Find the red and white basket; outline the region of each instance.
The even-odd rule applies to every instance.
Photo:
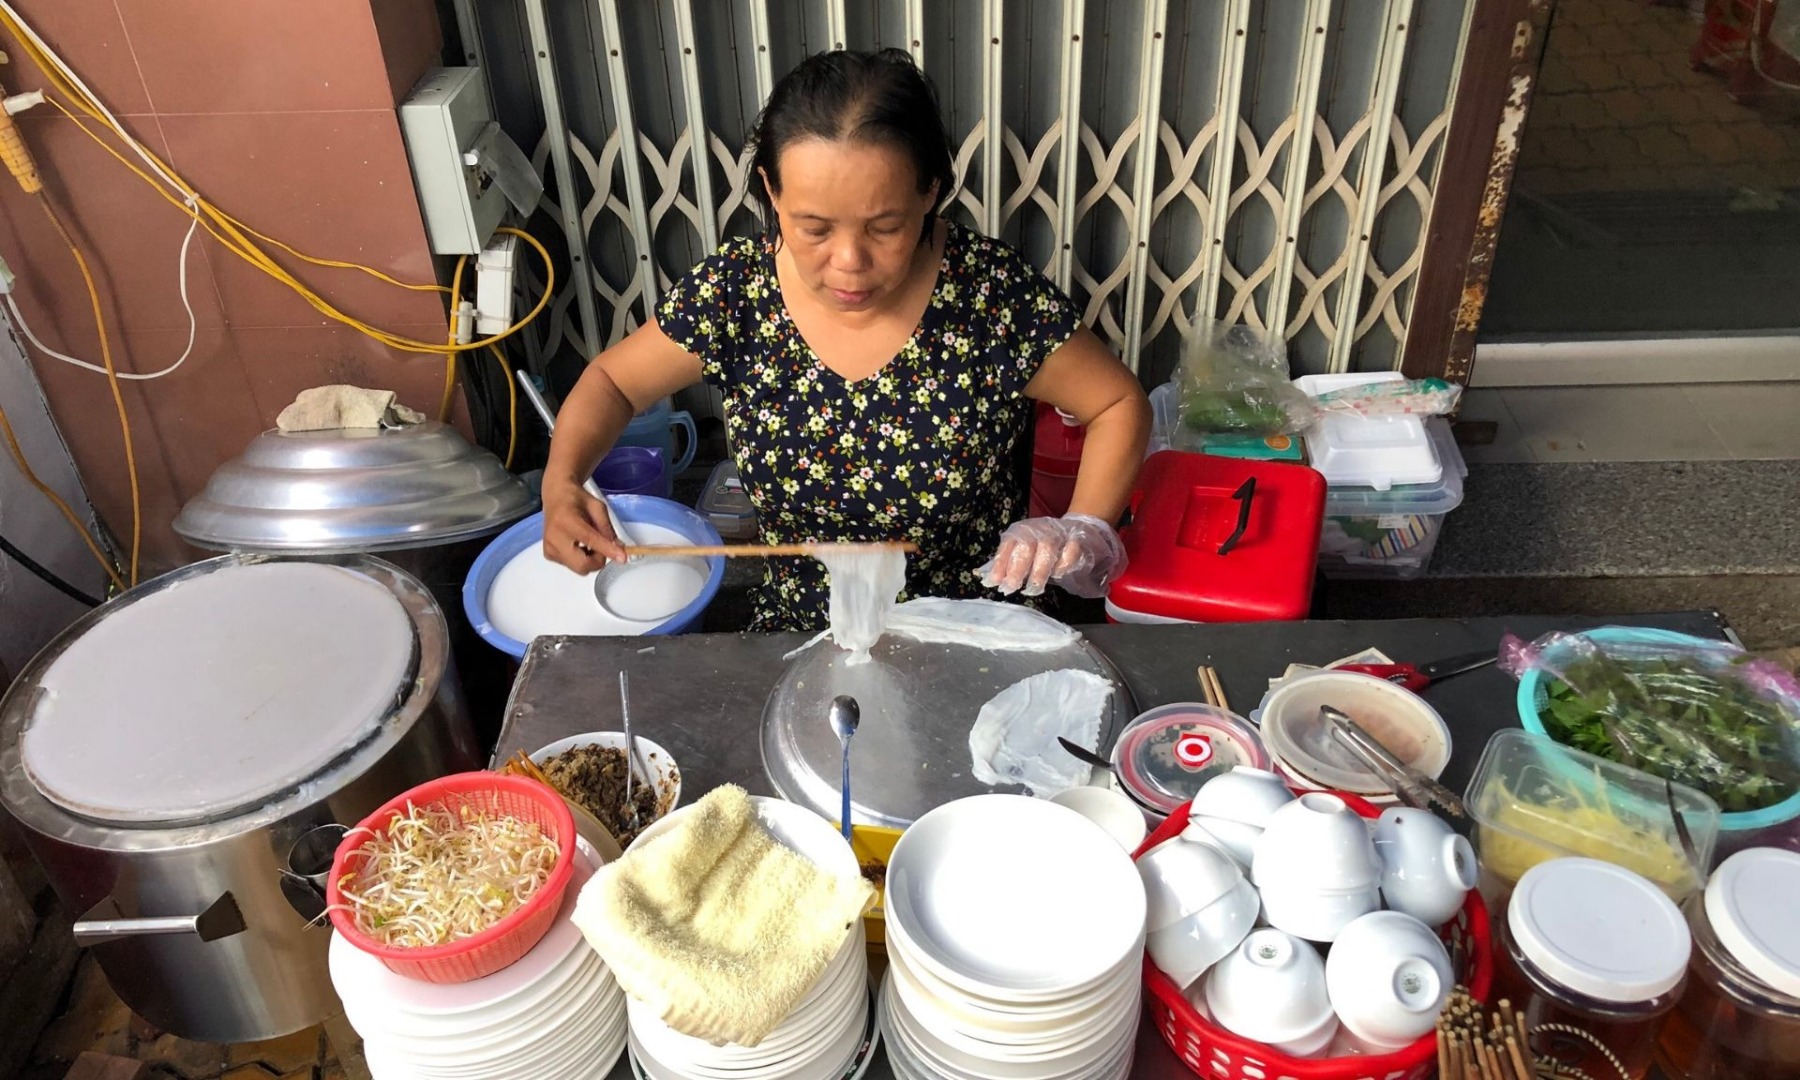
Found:
[[[1234,1034],[1201,1016],[1185,998],[1181,990],[1146,957],[1144,965],[1145,1004],[1167,1044],[1195,1074],[1207,1080],[1428,1080],[1436,1070],[1436,1034],[1426,1036],[1406,1048],[1389,1054],[1310,1059],[1297,1058]],[[1493,972],[1489,915],[1478,891],[1471,890],[1459,915],[1441,930],[1454,955],[1461,955],[1464,967],[1457,975],[1475,999],[1486,1002],[1491,987]],[[1188,822],[1189,808],[1184,804],[1154,831],[1134,854],[1134,858],[1178,835]],[[1335,793],[1362,818],[1378,818],[1380,809],[1353,794]]]

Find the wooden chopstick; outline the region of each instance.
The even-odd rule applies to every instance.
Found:
[[[898,550],[909,554],[918,552],[917,544],[910,542],[892,542],[888,543],[813,543],[762,545],[743,544],[707,546],[661,545],[633,545],[623,548],[628,557],[756,557],[814,556],[821,551],[842,550]]]
[[[1197,674],[1206,704],[1229,711],[1230,707],[1216,669],[1210,666],[1203,665],[1198,667]]]

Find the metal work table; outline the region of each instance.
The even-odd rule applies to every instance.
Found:
[[[690,800],[722,783],[737,783],[754,793],[774,794],[762,766],[759,733],[764,702],[786,666],[783,656],[808,640],[806,634],[709,634],[662,638],[540,638],[530,647],[513,688],[495,760],[585,731],[620,729],[617,670],[631,673],[634,729],[666,747],[682,767],[684,792]],[[1496,647],[1506,631],[1527,639],[1557,629],[1581,629],[1622,621],[1713,637],[1732,636],[1719,613],[1695,611],[1614,619],[1528,616],[1446,620],[1344,621],[1162,626],[1102,625],[1081,629],[1116,666],[1141,709],[1201,698],[1195,667],[1207,663],[1216,668],[1236,712],[1248,712],[1289,663],[1324,663],[1367,647],[1376,647],[1397,661],[1422,662]],[[1517,724],[1514,681],[1491,666],[1432,685],[1423,693],[1451,727],[1455,748],[1443,781],[1462,791],[1490,735]],[[1146,1020],[1140,1032],[1134,1079],[1188,1080],[1189,1074]],[[878,1059],[866,1075],[872,1080],[892,1078],[885,1059]],[[611,1080],[629,1078],[631,1069],[622,1060]]]

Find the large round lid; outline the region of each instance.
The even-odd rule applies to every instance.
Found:
[[[230,564],[125,602],[93,623],[41,672],[20,741],[20,764],[35,787],[51,802],[90,819],[141,825],[217,819],[297,786],[374,734],[415,677],[417,648],[412,620],[399,599],[386,586],[355,570],[312,562]]]
[[[430,422],[398,428],[294,432],[267,431],[255,438],[242,455],[217,469],[202,493],[185,505],[173,524],[176,532],[199,546],[220,550],[325,553],[386,550],[440,544],[492,534],[536,509],[537,499],[492,454],[473,446],[447,425]]]
[[[1715,872],[1705,891],[1705,912],[1716,936],[1735,960],[1770,988],[1790,997],[1800,997],[1800,921],[1795,914],[1796,898],[1800,898],[1800,854],[1776,848],[1755,848],[1738,852],[1725,860]]]
[[[1245,720],[1226,710],[1198,703],[1176,703],[1151,710],[1133,721],[1119,736],[1111,758],[1122,782],[1134,796],[1166,815],[1191,800],[1205,782],[1240,765],[1265,770],[1270,762],[1256,731]]]
[[[1632,1003],[1647,1001],[1672,990],[1682,980],[1693,944],[1688,926],[1677,906],[1651,882],[1636,873],[1613,864],[1586,858],[1559,858],[1535,865],[1520,878],[1508,907],[1508,929],[1523,955],[1548,978],[1582,995],[1607,1002]]]

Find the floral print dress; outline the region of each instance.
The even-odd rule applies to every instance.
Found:
[[[705,380],[720,390],[737,465],[756,511],[763,543],[911,540],[915,543],[903,596],[987,596],[974,570],[990,558],[1006,525],[1025,514],[1012,456],[1032,411],[1023,391],[1046,357],[1068,340],[1080,323],[1070,299],[1007,245],[950,223],[934,290],[915,332],[889,363],[867,378],[850,382],[825,365],[798,332],[782,301],[772,243],[764,237],[732,239],[674,285],[657,309],[658,325],[669,338],[702,360]],[[815,559],[769,559],[763,585],[755,597],[754,631],[820,629],[828,619],[828,575]]]

